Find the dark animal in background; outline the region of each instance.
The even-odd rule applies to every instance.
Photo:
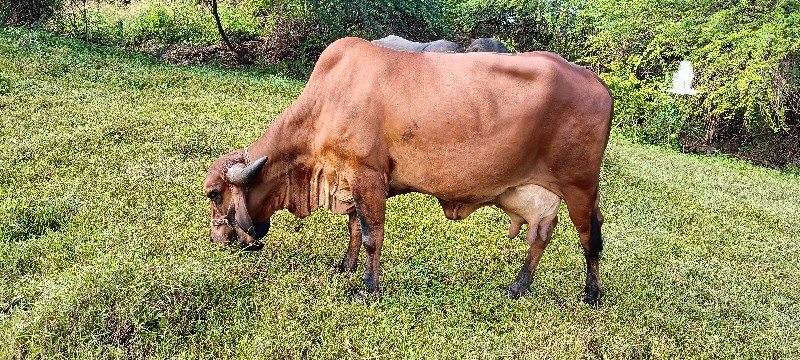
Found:
[[[464,48],[456,43],[445,40],[437,40],[425,43],[414,42],[395,35],[390,35],[386,37],[371,41],[374,43],[397,50],[416,52],[453,52],[462,53],[464,52]]]
[[[345,38],[332,43],[321,55],[303,92],[250,147],[225,154],[210,166],[203,186],[211,207],[211,239],[219,244],[238,241],[251,249],[260,249],[272,215],[282,208],[301,218],[320,208],[348,215],[349,243],[340,269],[355,271],[361,245],[366,249],[366,270],[363,278],[366,290],[378,294],[387,197],[416,191],[437,197],[448,219],[463,219],[482,206],[496,205],[511,217],[510,237],[517,237],[523,224],[528,224],[528,254],[516,278],[507,291],[511,298],[525,293],[555,227],[562,198],[580,238],[587,266],[584,301],[594,305],[602,295],[599,262],[602,247],[599,180],[601,163],[608,140],[614,103],[608,87],[593,73],[552,53],[537,52],[506,56],[482,53],[458,55],[397,51],[355,38]]]
[[[491,38],[480,38],[475,40],[467,47],[466,52],[489,52],[504,53],[508,53],[508,50],[503,43],[495,39]]]

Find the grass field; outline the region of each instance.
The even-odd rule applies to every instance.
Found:
[[[171,67],[139,56],[36,33],[0,28],[0,358],[381,358],[798,358],[800,349],[800,179],[728,159],[692,156],[631,143],[613,135],[602,170],[606,248],[601,265],[606,294],[596,310],[580,302],[585,266],[576,234],[565,212],[536,275],[530,296],[509,301],[501,291],[513,280],[528,248],[523,238],[507,239],[508,218],[495,208],[485,208],[460,223],[446,220],[434,199],[420,195],[393,197],[388,208],[387,239],[383,252],[382,299],[363,301],[351,294],[361,285],[361,272],[350,276],[335,271],[346,246],[346,218],[321,211],[301,221],[284,212],[277,213],[262,252],[246,253],[213,245],[208,240],[208,206],[201,189],[206,168],[218,155],[253,142],[303,88],[301,81],[214,69]]]

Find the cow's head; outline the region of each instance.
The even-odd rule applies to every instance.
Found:
[[[248,202],[251,187],[257,186],[261,181],[261,171],[267,160],[266,156],[248,163],[243,152],[236,151],[225,155],[213,163],[209,169],[204,184],[204,191],[210,202],[211,214],[211,225],[210,235],[213,242],[219,244],[229,244],[236,240],[247,250],[260,250],[264,245],[259,241],[267,234],[270,224],[268,215],[265,219],[252,218],[257,215],[257,204]]]

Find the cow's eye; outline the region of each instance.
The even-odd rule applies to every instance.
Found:
[[[220,193],[216,191],[211,191],[213,192],[208,193],[207,197],[211,200],[215,202],[219,202],[221,198],[221,194]]]

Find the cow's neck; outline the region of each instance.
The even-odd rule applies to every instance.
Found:
[[[310,149],[311,121],[311,109],[302,105],[301,101],[296,101],[279,116],[259,139],[248,148],[248,159],[252,161],[266,155],[269,159],[263,173],[263,181],[260,187],[256,202],[264,205],[258,213],[258,218],[265,218],[271,216],[276,210],[287,209],[296,216],[301,217],[308,216],[311,211],[309,201],[309,182],[314,159]]]

